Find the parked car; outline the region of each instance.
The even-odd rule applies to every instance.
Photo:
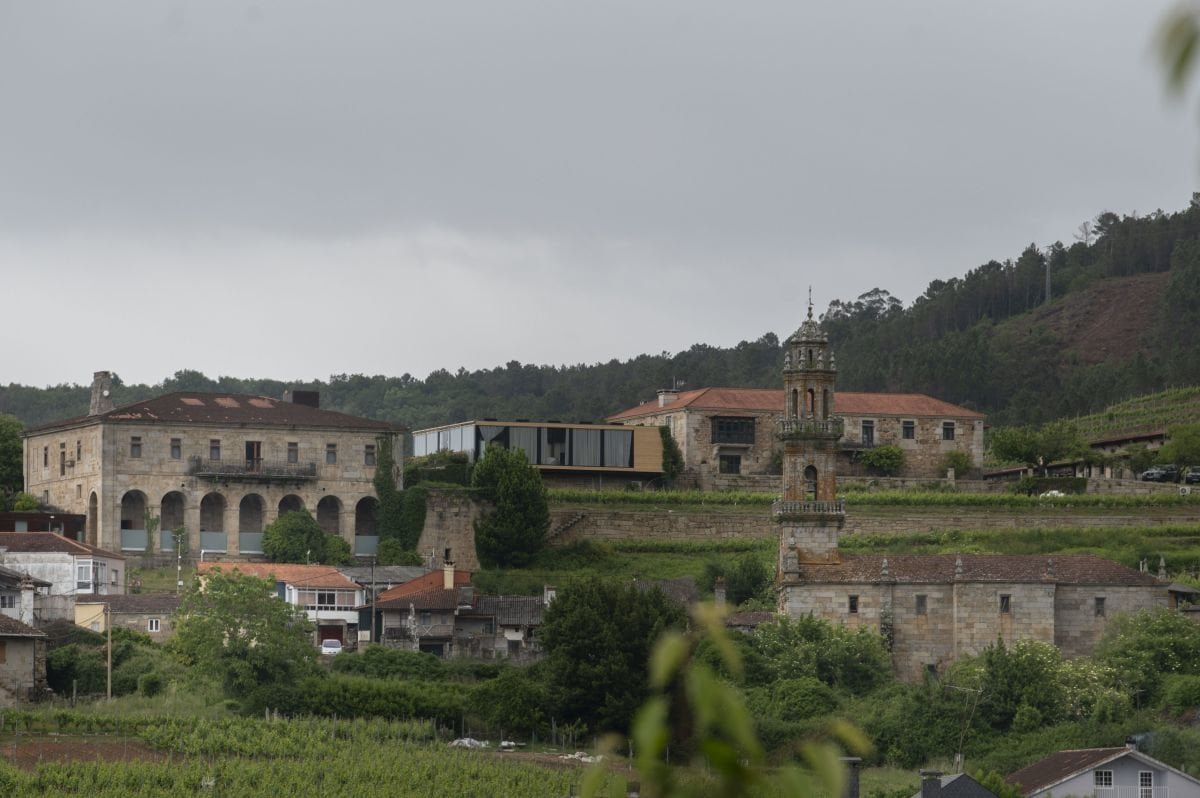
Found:
[[[1177,466],[1173,464],[1166,464],[1152,467],[1141,474],[1141,481],[1149,481],[1170,483],[1178,481],[1179,475],[1179,471]]]
[[[342,641],[335,639],[326,639],[321,641],[320,652],[324,655],[336,655],[341,653],[343,649]]]
[[[1200,466],[1196,466],[1195,465],[1187,468],[1184,473],[1183,481],[1187,484],[1195,484],[1200,483]]]

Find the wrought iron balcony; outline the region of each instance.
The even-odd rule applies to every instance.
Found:
[[[808,515],[831,516],[845,516],[845,504],[843,500],[817,501],[807,500],[802,501],[790,500],[776,500],[772,506],[772,512],[774,516],[801,516]]]
[[[286,461],[257,459],[253,460],[215,460],[192,457],[189,461],[188,474],[205,479],[221,480],[274,481],[295,481],[316,479],[318,475],[316,462],[295,463]]]
[[[784,418],[777,423],[777,435],[782,438],[840,438],[844,431],[844,421],[840,418],[826,419],[804,418]]]

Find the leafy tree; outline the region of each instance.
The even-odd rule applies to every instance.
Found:
[[[0,413],[0,496],[21,491],[23,487],[23,473],[22,466],[23,450],[21,437],[23,426],[20,420],[13,416]]]
[[[499,731],[531,735],[548,726],[550,703],[549,692],[541,675],[534,666],[530,668],[511,667],[502,671],[497,678],[482,683],[473,690],[468,700],[468,710]]]
[[[169,645],[185,664],[218,683],[233,697],[245,698],[258,688],[277,684],[288,685],[314,671],[316,652],[312,637],[313,629],[302,611],[274,596],[274,585],[268,580],[217,569],[194,581],[186,592],[174,617],[175,633]]]
[[[19,512],[31,512],[39,510],[41,505],[39,500],[31,494],[24,492],[19,492],[13,497],[12,510]]]
[[[1001,461],[1019,462],[1034,467],[1041,468],[1044,476],[1048,466],[1054,462],[1068,458],[1081,456],[1087,451],[1087,447],[1075,428],[1071,425],[1059,422],[1045,425],[1036,430],[1026,427],[1011,427],[993,431],[991,439],[991,449],[994,457]]]
[[[1118,616],[1110,621],[1095,651],[1094,659],[1116,671],[1118,684],[1133,697],[1138,706],[1153,706],[1159,698],[1164,676],[1177,673],[1186,674],[1200,674],[1200,627],[1182,614],[1166,608],[1157,608]]]
[[[966,452],[959,450],[952,450],[945,453],[942,458],[941,465],[943,472],[953,469],[957,478],[960,478],[969,473],[973,467],[973,463],[970,456]]]
[[[899,446],[891,445],[886,445],[868,449],[861,454],[861,463],[874,472],[887,476],[894,476],[902,469],[904,461],[904,452]]]
[[[683,627],[686,619],[684,608],[657,589],[643,591],[632,585],[590,578],[563,588],[547,609],[540,634],[545,654],[545,667],[555,713],[560,722],[581,720],[593,730],[627,731],[634,711],[646,696],[649,653],[654,640],[666,629]]]
[[[484,514],[476,523],[476,548],[481,561],[487,567],[524,567],[543,548],[549,524],[549,513],[545,489],[538,471],[529,464],[523,451],[492,446],[475,467],[472,479],[474,487],[493,502],[494,509]]]
[[[1168,441],[1160,448],[1158,458],[1160,462],[1187,465],[1195,464],[1200,466],[1200,424],[1175,425],[1169,429]]]
[[[724,578],[726,585],[726,600],[733,606],[740,605],[752,599],[769,600],[771,588],[773,584],[773,575],[761,559],[750,552],[736,559],[731,567],[726,567],[725,563],[719,560],[713,560],[706,563],[703,581],[705,589],[712,590],[718,577]]]
[[[1033,640],[1020,640],[1008,647],[1001,638],[986,648],[979,657],[982,673],[981,684],[984,688],[979,701],[979,714],[992,728],[1003,731],[1014,728],[1025,733],[1044,724],[1053,724],[1063,717],[1066,699],[1059,676],[1062,663],[1061,653],[1053,645]]]
[[[772,623],[760,625],[749,637],[751,655],[747,671],[748,680],[754,684],[813,677],[828,685],[857,693],[864,693],[888,682],[892,674],[890,657],[879,634],[865,628],[851,630],[811,616],[797,618],[781,618]]]
[[[377,553],[377,565],[401,565],[418,566],[423,564],[423,560],[417,551],[410,549],[406,549],[399,538],[384,538],[379,541]]]
[[[659,427],[659,431],[662,443],[663,482],[668,486],[672,485],[684,469],[684,463],[682,453],[671,432],[670,427],[664,425]]]
[[[326,533],[307,511],[297,510],[282,515],[264,529],[263,552],[271,562],[342,564],[351,561],[349,545],[338,536]]]

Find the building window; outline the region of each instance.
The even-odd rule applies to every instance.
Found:
[[[376,465],[376,446],[373,444],[368,444],[365,446],[364,457],[364,464],[367,466],[372,466]]]
[[[1094,773],[1094,787],[1101,789],[1113,788],[1113,771],[1109,770],[1096,770]]]
[[[153,633],[160,632],[160,619],[156,618],[152,618],[147,620],[147,631]]]
[[[1094,612],[1096,617],[1105,617],[1106,614],[1105,609],[1105,604],[1106,600],[1105,597],[1095,597],[1094,604]]]
[[[60,443],[60,476],[65,476],[66,464],[66,456],[65,443]]]
[[[6,594],[0,594],[0,609],[15,609],[16,605],[16,594],[4,593]]]
[[[48,446],[43,446],[43,469],[49,469],[49,458],[48,454],[49,448]]]
[[[48,490],[44,490],[42,496],[42,503],[43,507],[48,507],[50,504],[50,495]]]
[[[182,442],[180,438],[172,438],[170,441],[170,459],[177,460],[181,459],[182,453]]]
[[[741,455],[719,455],[719,473],[736,475],[741,473]]]
[[[955,422],[943,422],[942,427],[942,441],[951,441],[955,440]]]
[[[755,440],[755,422],[754,418],[730,417],[713,417],[712,422],[712,442],[718,444],[753,444]]]
[[[326,446],[325,460],[326,464],[337,464],[337,443],[328,443]]]
[[[1009,614],[1011,611],[1011,596],[1006,594],[999,595],[999,612],[1002,614]]]
[[[80,462],[82,458],[82,452],[81,441],[77,440],[76,447],[76,463]]]
[[[116,587],[119,583],[119,569],[113,569],[111,573],[111,584]]]
[[[848,612],[851,614],[857,614],[858,612],[859,596],[855,595],[850,595],[848,598]]]
[[[915,614],[922,616],[927,614],[927,595],[915,595]]]
[[[6,641],[0,641],[0,664],[6,664]]]
[[[81,500],[82,496],[82,484],[77,484],[76,489],[76,498]]]
[[[1153,798],[1154,790],[1154,775],[1152,771],[1139,771],[1138,778],[1139,794],[1139,798]]]
[[[221,460],[221,441],[218,439],[211,439],[209,447],[209,460]]]
[[[863,420],[861,423],[861,439],[863,444],[869,446],[873,446],[875,441],[875,424],[873,420]]]
[[[902,421],[902,439],[907,440],[915,440],[916,423],[912,420]]]
[[[287,445],[287,462],[293,464],[298,463],[298,442],[289,442]]]
[[[130,441],[130,458],[141,458],[142,454],[142,440],[141,436],[131,436]]]

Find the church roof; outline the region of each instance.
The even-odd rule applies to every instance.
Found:
[[[718,410],[736,412],[784,413],[786,408],[786,397],[782,388],[767,389],[710,387],[681,392],[674,401],[661,408],[656,400],[647,402],[609,417],[608,421],[618,421],[674,412],[685,408],[696,410]],[[843,415],[928,417],[945,418],[984,418],[981,413],[922,394],[835,392],[833,413]]]
[[[839,563],[805,563],[800,565],[800,580],[807,583],[841,584],[895,582],[899,584],[947,584],[956,582],[1037,583],[1124,586],[1156,586],[1162,584],[1153,575],[1135,570],[1108,559],[1093,555],[990,555],[986,554],[866,555],[842,553]],[[887,576],[883,576],[885,559],[887,563]]]

